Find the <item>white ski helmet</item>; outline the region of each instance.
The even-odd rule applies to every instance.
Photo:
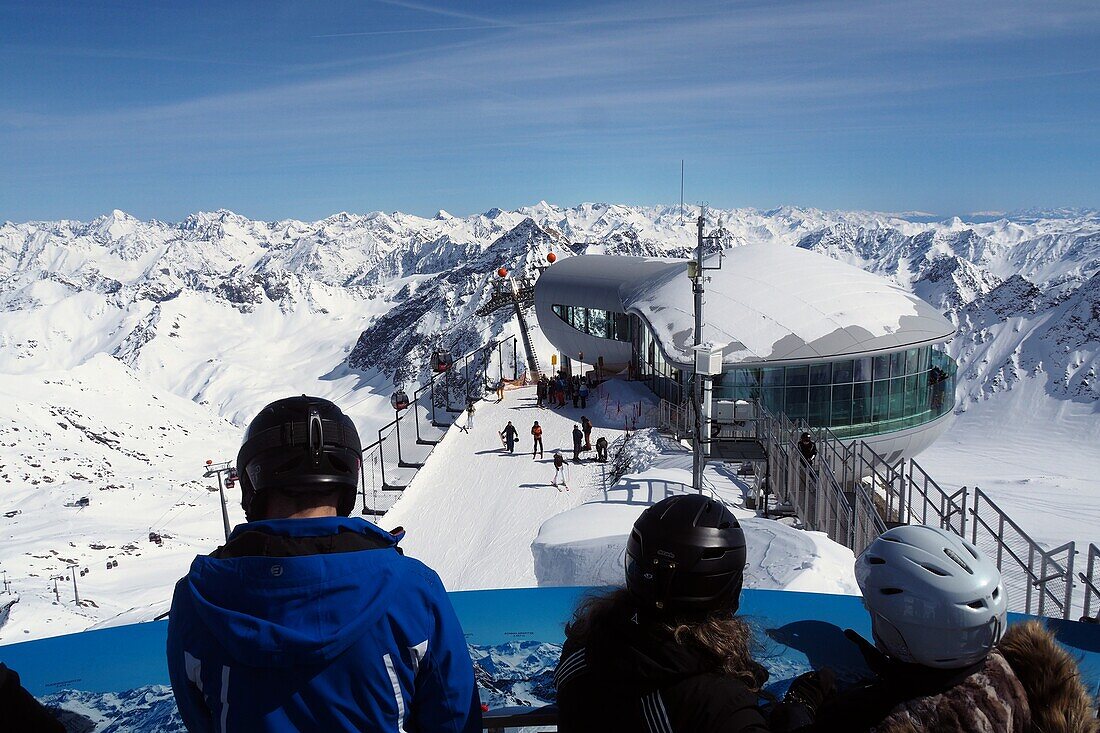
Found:
[[[898,661],[938,668],[960,668],[983,660],[1001,638],[1005,628],[1007,603],[1000,572],[991,560],[966,541],[944,530],[921,524],[890,529],[872,542],[856,560],[855,575],[862,592],[864,604],[871,616],[874,640],[879,650]]]

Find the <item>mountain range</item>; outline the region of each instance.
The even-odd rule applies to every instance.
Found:
[[[205,459],[233,460],[243,425],[271,398],[308,392],[340,402],[366,432],[392,418],[387,396],[394,387],[424,381],[432,351],[443,346],[459,353],[516,330],[509,311],[477,316],[493,294],[498,268],[533,279],[552,251],[560,258],[585,253],[687,257],[695,245],[697,207],[585,204],[567,208],[541,202],[531,207],[456,217],[442,211],[430,218],[401,213],[337,214],[317,222],[256,221],[225,210],[196,213],[179,222],[141,221],[118,210],[88,222],[4,222],[0,227],[0,484],[4,489],[0,563],[23,598],[0,629],[0,642],[78,629],[115,617],[146,618],[161,611],[188,558],[220,540],[221,522],[215,483],[202,475]],[[1064,412],[1068,428],[1093,439],[1100,388],[1100,213],[1090,210],[1030,211],[977,221],[784,207],[771,210],[710,209],[707,226],[729,247],[758,242],[809,249],[883,275],[931,302],[959,327],[949,350],[960,362],[956,409],[961,413],[993,400],[1009,405],[1023,394]],[[70,563],[88,568],[81,605],[66,604],[54,585]],[[145,538],[153,530],[166,537],[156,546]],[[242,518],[231,500],[230,520]]]

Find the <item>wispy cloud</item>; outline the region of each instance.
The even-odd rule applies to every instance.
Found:
[[[521,3],[473,13],[455,6],[402,0],[379,0],[395,13],[284,38],[286,58],[210,53],[201,56],[140,48],[54,48],[52,53],[90,59],[113,58],[273,70],[201,92],[139,94],[113,104],[79,105],[57,96],[47,105],[19,105],[0,94],[0,153],[30,157],[26,151],[94,150],[108,168],[111,156],[146,170],[203,162],[262,166],[265,160],[343,164],[351,151],[361,159],[385,155],[431,165],[481,165],[483,160],[573,161],[577,166],[609,152],[672,155],[688,146],[732,155],[789,157],[814,141],[865,138],[871,143],[933,138],[965,140],[1068,131],[1084,142],[1100,134],[1081,125],[1096,109],[1099,63],[1096,54],[1074,49],[1100,43],[1100,3],[930,2],[720,2],[673,6],[655,1],[577,6],[568,11]],[[1025,108],[1013,84],[1040,94],[1048,83],[1078,88],[1074,105],[1054,103]],[[4,49],[8,59],[36,52],[26,44]]]

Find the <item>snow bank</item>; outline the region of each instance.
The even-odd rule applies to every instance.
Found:
[[[538,586],[597,586],[622,584],[624,575],[623,562],[627,538],[634,521],[649,504],[644,502],[620,502],[612,500],[591,502],[556,516],[543,524],[532,546]],[[823,534],[798,530],[771,520],[750,516],[738,518],[746,536],[748,551],[745,584],[748,588],[782,589],[828,593],[859,594],[853,571],[854,557],[851,551],[831,541]],[[674,484],[668,484],[671,493],[677,493]]]

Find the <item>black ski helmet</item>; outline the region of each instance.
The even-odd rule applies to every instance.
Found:
[[[361,443],[353,422],[333,403],[324,399],[303,395],[278,400],[267,405],[250,423],[238,454],[236,466],[242,488],[242,504],[249,522],[262,518],[267,494],[274,489],[292,495],[297,494],[339,492],[338,514],[347,517],[353,509],[362,457]]]
[[[744,533],[734,515],[721,503],[699,494],[687,494],[667,498],[646,509],[635,522],[627,543],[626,568],[626,587],[642,607],[651,611],[674,613],[707,613],[724,609],[733,614],[738,608],[746,560],[746,543]]]

